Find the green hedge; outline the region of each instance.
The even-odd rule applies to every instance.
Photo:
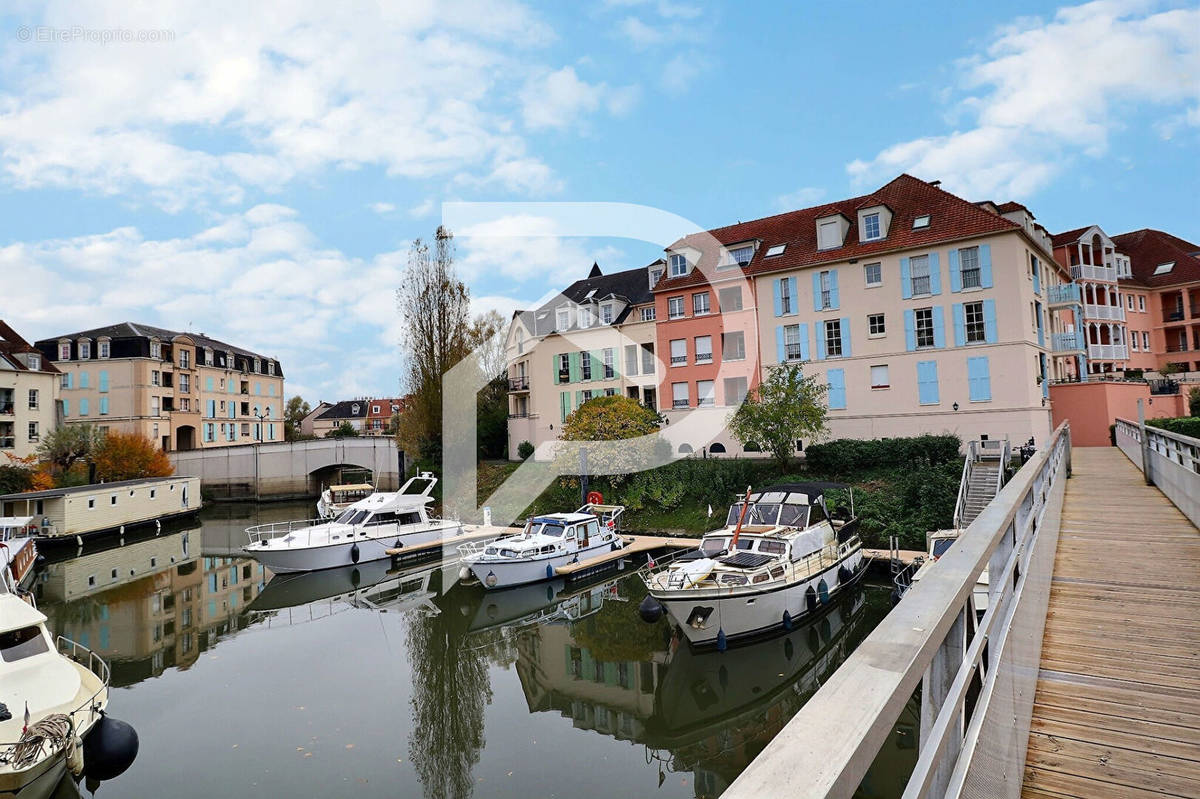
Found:
[[[1195,438],[1200,438],[1200,417],[1179,417],[1175,418],[1163,418],[1146,420],[1146,424],[1175,433]]]
[[[833,475],[841,475],[881,468],[900,467],[935,466],[950,462],[960,462],[961,441],[956,435],[944,434],[940,435],[926,435],[904,438],[889,438],[869,440],[841,439],[809,446],[806,452],[807,464],[811,470]]]

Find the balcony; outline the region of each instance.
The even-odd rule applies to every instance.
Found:
[[[1048,287],[1048,301],[1050,306],[1055,306],[1075,304],[1080,304],[1082,300],[1079,284],[1073,283],[1057,284]]]
[[[1084,315],[1085,319],[1107,320],[1121,321],[1125,320],[1125,315],[1124,306],[1118,305],[1108,305],[1084,304]]]
[[[1085,350],[1083,337],[1081,333],[1075,332],[1052,333],[1051,340],[1051,348],[1053,352],[1060,353],[1081,353]]]
[[[15,404],[12,402],[0,402],[0,414],[7,415],[13,415],[15,412]]]
[[[1177,342],[1173,343],[1168,343],[1166,347],[1166,353],[1172,353],[1186,352],[1190,350],[1186,342]]]
[[[1184,309],[1181,305],[1171,309],[1163,309],[1163,319],[1164,323],[1182,322],[1185,321],[1185,316]]]
[[[529,380],[527,376],[519,376],[508,379],[508,390],[511,392],[521,392],[529,390]]]
[[[1180,384],[1176,381],[1168,379],[1159,379],[1157,380],[1149,380],[1148,383],[1151,395],[1176,395],[1180,393]]]
[[[1117,282],[1117,274],[1115,268],[1107,266],[1097,266],[1081,264],[1071,266],[1071,273],[1074,280],[1078,280],[1083,279],[1096,281]]]
[[[10,435],[11,436],[0,436],[0,450],[5,449],[11,449],[15,448],[15,437]]]
[[[1088,358],[1092,360],[1124,360],[1128,359],[1128,350],[1126,345],[1122,344],[1089,344],[1087,350]]]

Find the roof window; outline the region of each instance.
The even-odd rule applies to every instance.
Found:
[[[786,244],[781,244],[772,246],[767,250],[764,257],[775,257],[783,254],[786,248]]]
[[[1160,264],[1154,269],[1153,275],[1159,275],[1166,274],[1172,271],[1172,270],[1175,265],[1175,261]]]
[[[913,230],[927,228],[930,226],[931,216],[927,214],[925,215],[919,215],[913,219]]]

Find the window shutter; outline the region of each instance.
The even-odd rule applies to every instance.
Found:
[[[619,360],[617,357],[617,350],[614,348],[608,348],[607,352],[611,354],[613,366],[613,373],[614,379],[618,379],[622,377],[621,373]]]
[[[786,361],[786,354],[784,328],[783,324],[775,327],[776,339],[776,361],[781,364]]]
[[[990,251],[990,245],[986,244],[980,244],[978,253],[980,268],[981,285],[984,289],[993,287],[992,270],[992,265]]]
[[[570,396],[569,392],[560,392],[560,421],[565,422],[570,410],[569,406],[570,402],[569,398]]]
[[[928,257],[929,259],[930,281],[930,291],[931,295],[939,295],[941,292],[940,279],[940,267],[939,256],[937,252],[931,252]]]
[[[969,398],[971,402],[991,401],[989,359],[984,356],[969,358],[967,363],[968,367]]]
[[[911,309],[904,310],[904,321],[906,344],[907,351],[916,351],[915,325],[915,312]],[[907,286],[907,277],[905,281]]]
[[[807,337],[808,333],[808,327],[807,323],[803,323],[798,326],[798,335],[800,343],[801,353],[801,360],[806,361],[810,360],[810,349]]]
[[[581,367],[580,362],[580,352],[573,352],[569,354],[569,382],[576,382],[580,380]]]
[[[820,272],[815,270],[812,276],[813,288],[813,300],[814,310],[818,311],[822,310],[821,297]]]
[[[825,341],[825,334],[824,325],[818,322],[814,324],[814,336],[816,343],[816,356],[817,360],[823,360],[826,358]]]
[[[846,409],[846,399],[844,373],[844,369],[832,369],[827,372],[828,395],[827,396],[829,409]]]
[[[934,346],[940,348],[945,348],[944,309],[940,306],[936,306],[932,308],[932,313],[934,328]]]
[[[995,305],[995,301],[991,299],[986,299],[983,303],[986,343],[996,343],[998,339]]]
[[[778,317],[782,316],[781,279],[772,280],[774,305],[774,315]]]
[[[99,372],[99,392],[105,393],[109,391],[109,374],[106,369]]]
[[[939,394],[936,361],[923,361],[917,364],[919,401],[920,405],[931,405],[939,403]]]
[[[830,270],[831,304],[832,309],[837,310],[840,306],[839,296],[838,275],[837,270]]]
[[[955,346],[960,347],[965,345],[965,319],[963,303],[955,303],[952,307],[952,313],[954,329]]]
[[[958,249],[951,249],[948,257],[951,291],[955,293],[960,292],[962,288],[961,281],[961,269]]]
[[[901,270],[902,299],[911,299],[911,288],[909,258],[902,258],[900,262]]]
[[[107,415],[109,411],[109,397],[100,397],[100,415]]]
[[[575,392],[575,408],[577,409],[584,403],[583,396],[583,391],[581,390]]]
[[[851,340],[850,319],[843,316],[840,320],[840,334],[843,357],[851,357]]]

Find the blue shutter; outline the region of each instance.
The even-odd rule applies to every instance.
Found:
[[[81,398],[79,401],[79,414],[82,416],[87,416],[89,413],[89,402],[88,398]]]
[[[902,258],[900,262],[901,270],[902,299],[911,299],[911,288],[909,258]]]
[[[816,354],[817,360],[824,360],[826,356],[824,332],[824,325],[819,322],[814,324],[814,336],[816,344]]]
[[[843,316],[840,320],[840,332],[842,351],[843,357],[851,357],[851,340],[850,319]]]
[[[813,303],[815,311],[822,311],[821,297],[820,271],[815,271],[812,276],[813,288]]]
[[[1041,294],[1040,281],[1040,269],[1031,265],[1033,288],[1036,294]]]
[[[907,351],[916,351],[915,325],[915,312],[911,309],[904,310],[904,321],[906,344]]]
[[[986,244],[980,244],[978,254],[980,266],[981,285],[984,289],[993,287],[992,272],[992,266],[990,250],[990,245]]]
[[[73,384],[74,382],[73,377],[74,377],[73,373],[68,372],[66,375],[67,379],[65,388],[69,389],[73,388]]]
[[[831,304],[832,309],[837,310],[840,306],[839,296],[838,275],[836,268],[835,270],[830,270]]]
[[[63,414],[65,418],[70,416],[70,399],[62,399]]]
[[[934,329],[934,346],[938,348],[945,348],[944,309],[940,306],[934,306],[932,310],[932,314]]]
[[[228,416],[230,419],[234,419],[236,415],[236,403],[233,401],[228,401]]]
[[[991,401],[989,359],[985,356],[968,358],[967,363],[968,369],[969,399],[973,402]]]
[[[844,374],[844,369],[832,369],[827,371],[828,395],[828,407],[831,409],[846,409],[846,398]]]
[[[89,373],[85,371],[81,371],[79,374],[79,388],[88,388],[90,383],[89,378]]]
[[[949,257],[948,261],[951,287],[951,291],[956,293],[961,291],[961,272],[959,252],[956,248],[949,251]]]
[[[940,270],[939,257],[937,252],[931,252],[929,255],[930,283],[930,291],[931,295],[939,295],[941,292],[940,279]]]
[[[106,394],[109,390],[109,375],[106,369],[99,372],[99,391]]]
[[[774,305],[774,315],[778,317],[782,316],[781,279],[772,280]]]
[[[786,361],[785,332],[783,324],[775,327],[776,349],[776,361],[781,364]]]
[[[810,350],[807,337],[808,331],[808,327],[807,323],[798,324],[798,335],[800,343],[801,353],[801,360],[808,361],[810,357]]]
[[[109,411],[109,397],[100,397],[100,415],[107,415]]]
[[[917,363],[917,368],[919,403],[923,405],[939,404],[939,396],[937,370],[937,361],[922,361]]]
[[[996,343],[998,340],[996,316],[995,305],[995,301],[991,299],[983,300],[984,319],[985,325],[985,337],[987,343]]]
[[[954,329],[954,338],[956,347],[960,347],[965,345],[965,320],[963,303],[955,303],[952,307],[952,313]]]
[[[785,278],[788,283],[789,291],[788,293],[790,298],[791,304],[790,314],[794,314],[798,313],[799,306],[798,301],[798,285],[796,277]]]

